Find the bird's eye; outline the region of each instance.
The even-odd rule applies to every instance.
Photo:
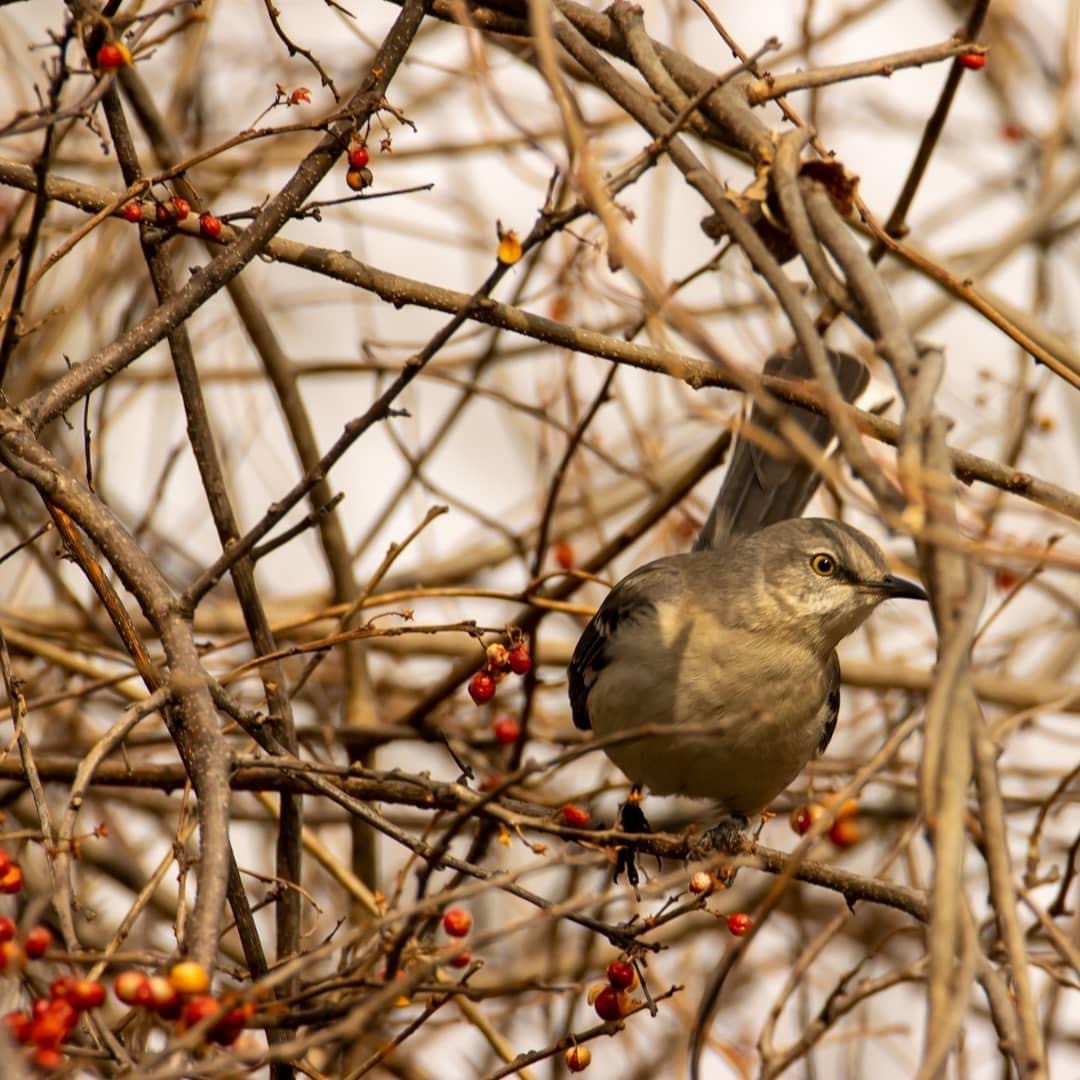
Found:
[[[831,556],[825,553],[817,553],[811,559],[811,566],[815,573],[825,577],[830,577],[835,574],[837,567],[835,559]]]

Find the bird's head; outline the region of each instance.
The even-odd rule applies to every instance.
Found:
[[[823,648],[834,649],[841,639],[855,630],[883,600],[894,598],[929,599],[921,586],[890,573],[884,553],[873,540],[857,529],[835,520],[805,518],[782,521],[751,535],[759,567],[761,584],[780,617],[780,623],[791,627],[797,633],[817,639]]]

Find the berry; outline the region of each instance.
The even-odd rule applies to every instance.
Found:
[[[567,804],[562,809],[562,815],[564,823],[568,826],[575,828],[583,828],[587,827],[590,821],[590,815],[588,811],[574,804]]]
[[[488,672],[492,674],[509,671],[510,667],[509,662],[509,651],[501,643],[494,643],[486,647],[486,658]]]
[[[830,841],[838,848],[844,849],[854,846],[860,840],[860,831],[857,823],[852,816],[842,816],[835,820],[828,833]]]
[[[235,1042],[244,1028],[247,1020],[251,1014],[249,1006],[245,1005],[230,1009],[211,1029],[209,1036],[212,1042],[222,1046],[228,1046]]]
[[[468,693],[477,705],[483,705],[493,698],[496,688],[494,679],[485,671],[478,671],[471,679],[468,685]]]
[[[513,645],[509,652],[508,661],[510,669],[514,674],[524,675],[532,668],[532,661],[528,645],[521,641]]]
[[[156,204],[155,209],[155,219],[158,224],[164,226],[169,224],[175,221],[175,206],[171,199]]]
[[[632,964],[622,960],[614,960],[608,966],[606,972],[609,985],[617,990],[630,990],[637,984],[637,974]]]
[[[11,863],[7,870],[0,877],[0,893],[11,895],[16,894],[21,891],[24,883],[23,873],[20,866],[16,863]]]
[[[149,977],[147,981],[147,989],[149,1000],[148,1004],[158,1015],[166,1019],[175,1019],[179,1017],[182,1006],[181,996],[170,980],[163,976],[155,975]]]
[[[47,1001],[45,1008],[32,1018],[29,1034],[30,1041],[40,1048],[56,1048],[72,1031],[78,1020],[78,1015],[74,1007],[65,999],[56,999]]]
[[[696,895],[701,895],[711,892],[714,884],[714,880],[711,874],[706,871],[697,871],[690,879],[688,886],[690,892]]]
[[[728,930],[733,936],[740,937],[744,935],[750,930],[753,925],[753,919],[746,913],[739,912],[731,914],[727,918],[727,926]]]
[[[23,944],[27,956],[32,959],[37,959],[44,955],[52,941],[52,935],[48,928],[39,925],[32,928],[27,934]]]
[[[202,213],[199,218],[199,225],[201,234],[205,237],[214,240],[220,239],[222,232],[222,223],[220,219],[209,213]]]
[[[451,937],[460,938],[467,936],[471,929],[473,920],[471,914],[462,908],[450,908],[443,914],[442,926],[445,933]]]
[[[501,786],[505,778],[501,773],[492,773],[485,776],[479,784],[479,790],[483,793],[487,793],[492,791]]]
[[[811,828],[813,824],[823,813],[823,806],[816,804],[804,804],[797,807],[793,810],[789,819],[792,830],[798,835],[805,835]]]
[[[996,588],[1001,591],[1008,591],[1015,587],[1019,579],[1017,575],[1008,570],[1002,569],[995,570],[993,581]]]
[[[979,53],[962,53],[958,58],[960,65],[966,69],[971,70],[980,70],[986,65],[986,55]]]
[[[567,540],[557,542],[552,549],[555,561],[560,568],[564,570],[569,570],[573,568],[575,564],[575,556],[573,547]]]
[[[143,214],[142,205],[138,202],[133,201],[125,204],[121,211],[124,218],[128,221],[134,223],[140,222],[143,218]]]
[[[571,1072],[582,1072],[588,1068],[591,1063],[592,1057],[591,1052],[586,1046],[573,1046],[566,1051],[565,1058],[567,1069]]]
[[[84,1011],[101,1006],[105,999],[105,988],[103,984],[95,980],[80,978],[74,979],[65,996],[78,1012]]]
[[[350,147],[348,151],[348,163],[351,169],[361,169],[368,165],[370,159],[370,155],[366,144],[360,143]]]
[[[6,849],[0,847],[0,876],[7,872],[12,863],[12,861]]]
[[[40,1070],[44,1072],[48,1072],[58,1068],[64,1063],[64,1057],[57,1049],[50,1047],[40,1047],[35,1052],[32,1059],[35,1066]]]
[[[364,167],[357,169],[350,168],[346,174],[346,183],[353,191],[361,191],[373,184],[373,173],[369,168]]]
[[[522,245],[515,232],[510,230],[500,233],[497,254],[498,261],[504,265],[512,265],[522,258]]]
[[[62,975],[53,980],[50,984],[49,989],[49,997],[54,1000],[63,999],[70,1000],[75,984],[79,981],[75,976],[67,975]]]
[[[470,950],[467,949],[462,951],[453,957],[450,962],[452,966],[459,969],[468,967],[472,960],[472,955]]]
[[[182,221],[186,219],[190,212],[190,205],[188,201],[181,196],[174,196],[171,200],[174,210],[176,221]]]
[[[627,1011],[627,1003],[626,996],[614,987],[609,985],[600,990],[592,1004],[595,1011],[602,1020],[609,1021],[621,1020]]]
[[[180,961],[172,967],[169,973],[169,980],[172,985],[179,993],[188,995],[205,994],[209,988],[210,982],[209,976],[205,968],[198,961]]]
[[[118,1000],[127,1005],[135,1005],[142,989],[148,986],[148,978],[144,973],[134,970],[129,970],[119,974],[114,981],[113,991]]]
[[[4,1015],[2,1021],[12,1039],[17,1043],[26,1043],[29,1038],[31,1023],[31,1018],[26,1012],[14,1011]]]
[[[14,972],[21,971],[26,965],[26,955],[21,945],[14,941],[0,943],[0,971],[7,971]]]
[[[520,725],[511,716],[501,716],[494,721],[493,731],[496,742],[500,745],[512,745],[520,740],[521,734]]]
[[[186,1027],[193,1027],[215,1013],[220,1009],[220,1004],[216,998],[210,995],[198,995],[187,1002],[183,1009],[182,1020]]]
[[[98,49],[95,63],[98,69],[106,71],[116,70],[122,67],[130,66],[132,62],[131,52],[123,42],[107,42]]]
[[[17,929],[15,922],[8,916],[0,916],[0,943],[11,941],[16,937]]]

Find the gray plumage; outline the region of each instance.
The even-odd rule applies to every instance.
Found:
[[[840,670],[835,647],[889,597],[927,598],[921,587],[890,575],[883,552],[867,535],[841,522],[790,517],[803,509],[818,481],[803,466],[766,460],[758,449],[740,444],[716,506],[693,552],[658,559],[632,572],[614,587],[579,639],[569,666],[569,693],[575,725],[601,736],[628,735],[604,750],[634,784],[659,795],[681,795],[712,800],[723,812],[742,817],[758,812],[789,785],[813,756],[826,750],[839,710]],[[857,394],[866,380],[833,358],[846,393]],[[799,411],[801,424],[824,442],[828,432],[811,414]],[[633,738],[642,727],[654,729]]]

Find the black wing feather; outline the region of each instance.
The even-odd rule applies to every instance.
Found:
[[[839,714],[841,694],[840,687],[840,668],[837,654],[833,653],[831,660],[831,687],[827,700],[827,710],[822,735],[817,751],[818,755],[824,754],[834,734]]]

